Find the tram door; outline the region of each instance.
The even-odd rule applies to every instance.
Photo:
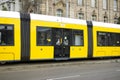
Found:
[[[68,59],[70,55],[70,49],[71,39],[70,34],[71,36],[71,30],[67,29],[55,29],[54,32],[54,55],[55,59]]]

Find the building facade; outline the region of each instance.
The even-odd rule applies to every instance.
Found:
[[[18,11],[30,13],[35,13],[47,15],[57,16],[64,17],[68,17],[72,18],[88,20],[104,22],[109,23],[117,23],[118,16],[119,18],[120,16],[120,0],[12,0],[13,1],[18,1],[14,4],[18,3],[20,3],[16,5],[19,5],[19,10],[15,9],[13,10]],[[6,0],[2,0],[4,1]],[[9,1],[11,1],[9,0],[7,0]],[[16,6],[15,8],[17,8]]]
[[[9,11],[21,11],[21,1],[19,0],[0,0],[0,10]]]
[[[36,5],[38,6],[35,12],[34,10],[35,4],[32,10],[32,7],[31,9],[32,11],[28,10],[31,12],[33,11],[35,14],[36,12],[38,13],[48,15],[58,16],[67,17],[81,19],[88,20],[97,21],[109,23],[117,23],[118,16],[119,18],[120,16],[120,0],[37,0],[39,4]]]

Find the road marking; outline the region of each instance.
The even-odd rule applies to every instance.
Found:
[[[80,77],[80,75],[76,75],[74,76],[69,76],[56,78],[46,79],[47,80],[56,80],[69,78]]]

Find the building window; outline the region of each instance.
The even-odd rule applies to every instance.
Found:
[[[104,22],[108,22],[108,17],[106,16],[104,16]]]
[[[72,45],[75,46],[83,46],[84,44],[84,43],[83,30],[73,30],[72,35]]]
[[[96,21],[97,20],[97,16],[96,15],[92,15],[92,21]]]
[[[97,7],[97,0],[91,0],[91,6],[93,7]]]
[[[4,46],[2,45],[7,46],[14,46],[14,34],[13,25],[0,25],[0,46]]]
[[[83,5],[83,0],[78,0],[78,4],[79,6],[83,6],[84,4]]]
[[[114,11],[117,11],[118,5],[118,0],[114,0],[113,4],[114,2]]]
[[[103,9],[107,9],[108,7],[108,0],[103,0]]]
[[[61,9],[57,9],[56,16],[62,17],[63,15],[63,10]]]
[[[116,16],[114,19],[114,23],[117,24],[118,22],[118,18]]]
[[[120,46],[120,33],[116,33],[106,32],[97,32],[97,46]]]
[[[79,19],[84,19],[84,14],[83,13],[79,13],[78,16]]]
[[[53,44],[51,43],[52,35],[52,29],[51,28],[41,27],[37,27],[37,45],[40,46],[45,46]]]
[[[3,5],[2,8],[3,11],[7,11],[8,10],[7,7]]]

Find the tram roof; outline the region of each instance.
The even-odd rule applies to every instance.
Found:
[[[20,18],[20,13],[19,12],[7,11],[0,11],[0,17],[9,18]]]
[[[31,15],[31,19],[36,20],[41,20],[45,21],[58,22],[65,23],[74,24],[78,24],[87,25],[86,20],[82,20],[69,18],[62,17],[52,16],[45,15],[33,14],[29,14]]]
[[[63,23],[76,24],[87,25],[86,20],[75,19],[62,17],[52,16],[47,15],[35,14],[31,13],[30,16],[32,20],[40,20],[54,22],[59,22]],[[120,25],[117,24],[107,23],[102,22],[92,21],[94,27],[101,27],[114,28],[120,29]],[[13,18],[20,18],[20,13],[19,12],[9,11],[0,11],[0,17]]]
[[[111,28],[115,28],[120,29],[120,25],[119,24],[115,24],[109,23],[99,22],[93,21],[93,26],[98,27],[102,27]]]

